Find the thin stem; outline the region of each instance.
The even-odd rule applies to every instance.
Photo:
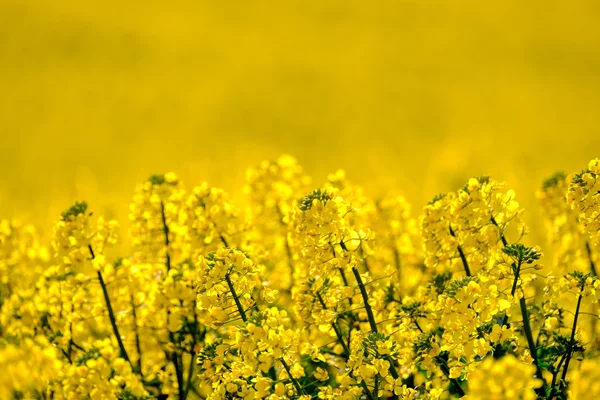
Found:
[[[223,235],[221,234],[219,234],[219,237],[222,243],[225,247],[229,247],[229,245],[227,241]]]
[[[598,276],[593,259],[593,257],[592,250],[588,241],[587,240],[585,244],[588,257],[589,259],[591,272],[592,272],[594,276]]]
[[[434,357],[438,365],[444,374],[454,387],[456,391],[459,395],[459,397],[464,397],[465,393],[463,389],[457,380],[453,378],[450,378],[450,371],[448,366],[443,360],[438,357]]]
[[[546,383],[541,369],[537,355],[537,351],[533,337],[528,315],[527,307],[525,299],[521,297],[520,301],[520,305],[523,321],[523,326],[524,330],[531,356],[533,360],[536,367],[536,374],[538,378],[542,380],[543,386],[535,391],[542,396],[545,391]]]
[[[466,257],[461,245],[459,244],[458,243],[457,248],[457,249],[461,258],[466,275],[467,276],[472,276]],[[450,224],[449,226],[449,230],[451,235],[456,238],[456,235],[454,231],[451,226]]]
[[[299,395],[305,394],[304,390],[302,388],[297,381],[293,378],[289,367],[283,358],[282,356],[280,359],[279,359],[287,373],[291,381]]]
[[[64,356],[66,357],[70,364],[73,364],[73,362],[70,356],[65,350],[61,348],[62,349],[60,349]]]
[[[394,261],[396,269],[398,274],[397,279],[400,283],[402,278],[401,269],[401,261],[400,254],[398,250],[394,244],[393,253]]]
[[[192,349],[190,356],[191,356],[190,361],[188,372],[187,382],[183,398],[187,399],[192,383],[194,369],[196,360],[195,359],[195,350]]]
[[[567,371],[569,362],[571,355],[572,346],[574,342],[574,339],[579,312],[580,307],[582,298],[581,293],[578,298],[578,301],[575,314],[574,319],[569,346],[568,350],[562,356],[554,372],[549,395],[547,399],[552,399],[554,395],[557,378],[560,371],[562,365],[565,360],[567,361],[563,370],[561,381],[566,379]]]
[[[228,286],[236,305],[243,322],[247,322],[247,317],[242,305],[237,295],[229,274],[226,274],[225,276]]]
[[[339,342],[342,346],[344,351],[344,354],[347,358],[350,354],[350,351],[348,347],[344,341],[342,333],[335,321],[331,324],[334,331]],[[327,310],[326,304],[322,298],[321,294],[317,292],[317,297],[321,305],[324,310]]]
[[[170,243],[169,234],[171,233],[166,220],[165,208],[164,203],[161,201],[160,205],[161,209],[161,216],[163,228],[164,238],[164,242],[166,250],[166,259],[165,264],[168,272],[171,268],[171,261],[169,249]]]
[[[581,304],[583,296],[581,292],[579,295],[575,313],[573,324],[570,341],[564,368],[562,373],[561,380],[565,380],[567,375],[567,371],[572,354],[573,350],[573,346],[575,342],[575,336],[578,318]]]
[[[375,400],[375,397],[374,399],[373,395],[366,384],[365,380],[361,381],[361,386],[363,387],[363,391],[364,389],[366,395],[369,400]]]
[[[461,397],[462,397],[466,394],[456,379],[450,377],[449,369],[447,365],[443,360],[436,356],[434,359],[442,371],[449,380]],[[418,330],[422,333],[424,333],[423,329],[420,326],[416,318],[414,318],[414,322]]]
[[[352,271],[358,284],[363,300],[367,314],[371,330],[374,334],[378,332],[377,327],[371,306],[370,307],[368,296],[366,289],[359,272],[355,267],[352,267]]]
[[[511,290],[511,297],[514,297],[517,288],[517,284],[520,277],[520,274],[522,262],[520,260],[517,265],[513,264],[513,270],[515,274],[513,284]],[[505,313],[504,317],[503,318],[501,327],[502,326],[506,326],[508,323],[508,314]]]
[[[542,370],[539,364],[536,345],[533,336],[528,314],[526,301],[523,296],[519,301],[523,322],[523,328],[527,340],[530,353],[536,367],[536,375],[542,382],[543,386],[535,390],[537,391],[538,395],[543,396],[546,391],[547,384],[543,376]],[[500,237],[504,247],[508,246],[508,242],[502,230],[493,216],[490,216],[490,222],[498,228]],[[516,283],[518,280],[520,273],[520,269],[522,261],[520,260],[518,265],[512,265],[515,272],[515,280],[513,283],[513,290],[510,291],[513,296],[516,290]],[[505,314],[503,321],[503,325],[507,324],[508,316]]]
[[[69,359],[71,358],[73,343],[73,325],[71,321],[69,324],[70,340],[69,338],[68,349]],[[72,303],[71,308],[71,314],[75,313],[74,312],[74,306]]]
[[[490,220],[494,226],[495,225],[498,228],[499,232],[500,238],[504,246],[504,247],[508,246],[508,242],[502,230],[499,226],[497,222],[494,217],[495,216],[491,216]]]
[[[163,228],[165,249],[165,265],[168,273],[171,268],[171,260],[169,248],[170,248],[170,241],[169,237],[170,231],[169,227],[167,223],[164,203],[161,201],[160,205],[161,209],[161,216]],[[182,366],[179,359],[180,358],[176,351],[171,351],[170,356],[171,360],[174,365],[176,373],[176,377],[178,385],[178,397],[180,400],[184,400],[184,384]],[[169,323],[170,309],[167,303],[167,329],[169,337],[169,341],[174,344],[175,344],[174,334],[168,329]]]
[[[562,365],[566,357],[567,353],[564,353],[559,361],[555,371],[554,370],[551,384],[550,393],[548,397],[548,399],[552,399],[554,395],[554,393],[556,381]]]
[[[373,333],[377,333],[378,331],[376,322],[373,313],[372,309],[369,303],[368,295],[366,289],[359,272],[355,267],[352,267],[352,271],[358,284],[365,307],[367,314],[370,327]],[[390,371],[393,377],[397,379],[398,375],[392,361],[389,357],[388,361],[390,364]],[[365,265],[366,263],[366,257],[365,259]]]
[[[138,326],[137,323],[137,315],[136,308],[133,297],[132,295],[131,297],[132,313],[134,321],[134,330],[136,346],[136,350],[138,354],[137,367],[137,371],[140,372],[142,371],[142,357],[141,344]]]
[[[195,349],[197,341],[198,321],[196,310],[196,301],[194,298],[193,304],[194,316],[194,320],[192,336],[192,340],[190,354],[191,355],[189,367],[188,372],[187,382],[184,394],[184,399],[187,399],[191,386],[193,377],[193,373],[195,368],[196,356]]]
[[[118,346],[120,350],[120,356],[126,360],[131,366],[132,370],[135,369],[131,362],[124,345],[117,325],[115,316],[110,299],[102,274],[100,270],[98,270],[97,273],[100,284],[102,290],[108,313],[110,323],[112,327],[115,336],[117,340]],[[91,245],[89,243],[88,248],[92,258],[92,260],[95,259],[95,254]]]
[[[367,258],[364,253],[364,251],[362,247],[362,243],[361,241],[361,245],[359,248],[359,252],[362,259],[363,263],[365,267],[366,272],[370,273],[370,269]]]
[[[344,284],[344,286],[349,287],[348,279],[347,278],[345,273],[343,269],[343,267],[340,267],[338,268]],[[353,302],[352,298],[348,298],[350,306],[354,305],[353,304]],[[334,253],[334,258],[335,256],[335,251]]]

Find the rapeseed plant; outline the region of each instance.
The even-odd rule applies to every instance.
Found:
[[[528,229],[514,191],[490,177],[473,178],[455,192],[436,195],[416,219],[405,199],[399,196],[371,199],[340,170],[316,187],[294,158],[286,155],[248,170],[246,190],[249,202],[245,209],[234,204],[223,190],[203,184],[189,191],[174,173],[153,176],[136,187],[130,209],[129,253],[113,260],[111,249],[117,242],[118,223],[94,216],[87,202],[77,202],[57,219],[51,241],[46,245],[32,226],[9,220],[0,221],[0,397],[8,399],[317,399],[584,399],[600,393],[597,374],[599,358],[597,268],[600,249],[600,160],[591,161],[587,169],[571,176],[559,172],[544,182],[538,194],[544,213],[551,260],[545,261],[540,247],[526,244]]]

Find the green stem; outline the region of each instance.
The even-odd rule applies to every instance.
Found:
[[[575,313],[574,318],[569,346],[566,359],[565,364],[561,378],[561,380],[565,380],[567,375],[567,371],[572,354],[573,350],[573,346],[575,343],[575,336],[578,319],[579,314],[583,295],[580,293],[579,295]]]
[[[517,288],[517,284],[520,277],[520,271],[522,263],[521,259],[517,265],[513,263],[513,267],[514,277],[513,284],[511,290],[511,297],[514,297]],[[502,326],[506,326],[508,323],[508,316],[505,312],[505,314],[503,318],[501,327]]]
[[[547,398],[548,400],[553,399],[555,388],[557,378],[563,363],[566,357],[567,353],[565,352],[560,359],[555,371],[554,370],[550,389],[550,393]]]
[[[445,361],[438,358],[440,357],[436,357],[435,360],[438,365],[444,374],[454,387],[459,396],[464,398],[465,394],[464,390],[456,379],[452,378],[450,378],[450,371],[448,365],[444,362]]]
[[[291,381],[299,395],[301,395],[305,394],[304,390],[302,388],[296,380],[297,379],[293,378],[289,367],[283,358],[282,356],[279,360],[286,371]]]
[[[352,267],[352,271],[358,284],[363,300],[367,314],[371,330],[373,333],[377,333],[378,331],[372,309],[368,301],[368,295],[366,289],[359,272],[355,267]]]
[[[335,321],[331,324],[334,331],[339,342],[342,346],[344,351],[344,354],[347,358],[350,354],[350,351],[348,347],[344,341],[342,333]],[[324,310],[327,310],[326,304],[322,298],[321,294],[317,292],[317,297],[321,305]]]
[[[363,391],[364,389],[366,395],[369,400],[375,400],[375,397],[374,399],[373,395],[366,384],[365,380],[361,381],[361,386],[363,387]]]
[[[243,321],[243,322],[247,322],[247,317],[242,305],[236,292],[230,277],[229,274],[226,274],[225,277],[230,291],[237,307],[239,313]]]
[[[528,314],[526,301],[524,297],[522,297],[519,302],[523,321],[523,327],[532,359],[533,358],[536,369],[536,374],[539,379],[542,380],[543,385],[541,388],[535,389],[539,396],[543,396],[546,391],[547,383],[544,378],[537,355],[537,350],[533,336]],[[498,228],[500,237],[504,247],[508,246],[508,242],[502,230],[493,216],[490,216],[490,222]],[[516,292],[516,283],[520,275],[520,266],[522,262],[520,259],[518,266],[512,265],[515,272],[515,280],[513,283],[513,288]],[[507,322],[508,318],[506,314],[503,320],[503,325]],[[515,292],[511,291],[513,297]]]
[[[455,388],[456,390],[460,395],[462,397],[466,394],[456,379],[452,378],[450,378],[450,375],[449,370],[447,364],[437,357],[434,358],[434,359],[440,368],[447,378]],[[418,330],[422,333],[424,333],[423,329],[420,326],[416,318],[415,317],[414,322]]]
[[[105,282],[103,278],[102,273],[98,269],[97,274],[103,294],[107,309],[110,323],[117,341],[120,352],[120,356],[126,360],[131,366],[133,371],[135,368],[131,362],[124,345],[117,325],[115,316]],[[95,254],[91,245],[89,243],[88,248],[92,258],[92,260],[95,259]]]
[[[219,237],[223,245],[228,248],[229,246],[229,244],[225,238],[222,234],[219,234]]]
[[[160,205],[161,209],[161,216],[163,228],[165,249],[166,254],[165,255],[166,258],[165,263],[168,274],[171,268],[171,260],[169,248],[170,248],[170,241],[169,237],[170,231],[169,227],[167,223],[164,203],[161,201]],[[178,397],[180,400],[184,400],[184,384],[182,367],[178,355],[176,351],[171,351],[170,356],[171,360],[174,365],[176,373],[176,377],[178,385]],[[170,309],[167,303],[167,329],[169,337],[169,341],[174,345],[175,341],[173,333],[168,329],[169,323]]]
[[[532,359],[533,358],[536,369],[536,374],[539,379],[543,381],[543,387],[536,390],[542,396],[545,391],[546,383],[541,369],[537,355],[537,351],[533,337],[532,332],[531,325],[530,325],[526,302],[524,297],[522,297],[519,302],[523,321],[523,327]]]
[[[352,271],[358,284],[365,307],[367,314],[370,327],[373,334],[378,332],[377,324],[375,320],[373,312],[369,302],[368,294],[359,272],[355,267],[352,267]],[[390,363],[390,371],[393,377],[397,379],[398,374],[392,361],[391,358],[388,358],[388,362]],[[365,261],[366,264],[366,258]]]
[[[466,275],[467,276],[472,276],[466,257],[461,245],[459,244],[458,243],[457,248],[457,249],[461,258]],[[449,230],[451,235],[456,238],[456,235],[454,231],[450,225],[449,226]]]
[[[504,247],[508,246],[508,242],[502,230],[499,226],[493,215],[492,217],[491,215],[490,220],[494,226],[495,225],[498,229],[499,231],[500,238],[504,246]]]
[[[363,263],[365,267],[366,272],[369,273],[371,272],[370,269],[367,258],[362,247],[362,242],[361,245],[359,248],[359,252],[362,259]]]
[[[169,234],[171,233],[166,220],[165,208],[164,203],[161,201],[160,205],[161,209],[161,216],[163,228],[164,238],[164,242],[166,250],[166,259],[165,264],[168,272],[171,268],[171,261],[169,249],[170,243]]]
[[[589,259],[591,272],[592,272],[594,276],[598,276],[593,259],[592,250],[590,246],[588,241],[587,240],[585,244],[588,257]]]
[[[400,282],[402,278],[401,269],[401,261],[400,254],[398,250],[394,244],[394,246],[393,253],[395,266],[398,274],[397,279]]]
[[[578,297],[578,300],[576,308],[569,346],[567,350],[560,359],[555,371],[554,371],[549,394],[547,399],[553,399],[555,392],[556,381],[562,365],[566,359],[566,363],[561,377],[561,381],[564,381],[566,379],[568,366],[570,360],[574,339],[576,328],[582,297],[581,293]]]
[[[71,321],[69,324],[70,340],[69,338],[68,349],[69,359],[71,359],[73,343],[73,325]],[[71,314],[75,313],[74,312],[74,306],[72,303],[71,308]]]
[[[196,362],[195,358],[195,352],[193,349],[190,354],[191,358],[190,357],[190,362],[188,372],[187,382],[186,387],[184,393],[184,399],[187,399],[189,392],[190,391],[192,382],[195,363]]]
[[[231,280],[228,273],[225,277],[230,291],[237,307],[239,313],[244,323],[248,322],[247,321],[247,317]],[[291,372],[285,361],[282,356],[279,360],[282,364],[299,395],[305,394],[302,388],[296,380],[292,377]]]
[[[190,365],[189,363],[187,382],[184,394],[184,399],[187,399],[191,386],[193,377],[193,373],[195,368],[195,361],[196,363],[195,356],[196,356],[195,349],[197,341],[198,321],[196,311],[196,300],[194,300],[193,303],[194,316],[194,320],[192,336],[192,340],[190,354],[191,358],[190,359]]]
[[[137,371],[141,373],[142,369],[142,357],[141,344],[138,325],[137,324],[137,315],[135,303],[132,295],[131,297],[132,313],[134,321],[134,330],[136,345],[136,350],[138,354],[137,367]]]
[[[338,268],[344,284],[344,286],[349,287],[349,283],[345,273],[343,269],[343,267],[340,267]],[[349,298],[349,304],[352,305],[353,303],[352,298]]]

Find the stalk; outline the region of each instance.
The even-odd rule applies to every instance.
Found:
[[[444,374],[454,387],[456,391],[459,395],[461,397],[465,396],[465,394],[464,390],[460,385],[456,379],[452,378],[450,378],[450,371],[448,366],[443,360],[436,356],[435,360],[440,368]]]
[[[115,316],[105,282],[103,278],[102,273],[98,269],[97,274],[103,294],[105,302],[107,307],[109,319],[114,334],[117,340],[118,345],[120,352],[120,356],[126,360],[131,366],[133,371],[135,369],[131,362],[124,345],[117,325]],[[95,258],[95,254],[90,243],[88,247],[92,260],[96,259]]]
[[[459,244],[458,243],[457,248],[457,249],[461,258],[466,275],[467,276],[472,276],[466,257],[461,245]],[[454,231],[451,226],[450,224],[449,226],[449,230],[451,235],[456,238],[456,235]]]
[[[530,353],[534,361],[536,368],[536,374],[538,378],[544,381],[542,372],[537,355],[537,351],[533,337],[528,315],[526,302],[524,297],[520,299],[520,306],[523,320],[523,324],[525,335],[527,340]],[[541,388],[543,394],[543,388]]]
[[[401,270],[401,261],[400,254],[398,250],[394,244],[393,255],[394,259],[394,263],[398,274],[398,278],[397,276],[398,281],[401,281],[402,277]]]
[[[578,297],[578,300],[574,317],[570,341],[564,368],[562,373],[561,380],[565,380],[567,375],[567,371],[572,354],[573,350],[573,346],[575,342],[575,336],[578,319],[583,295],[580,293]]]
[[[191,359],[190,357],[190,362],[188,370],[188,374],[186,387],[184,393],[184,399],[187,399],[191,387],[195,363],[195,359],[196,355],[195,350],[197,337],[196,339],[196,332],[198,328],[198,323],[196,313],[196,301],[194,301],[194,328],[192,336],[192,341],[190,353]]]
[[[516,266],[513,262],[513,270],[515,274],[512,287],[511,290],[511,296],[514,297],[516,290],[518,281],[520,277],[520,270],[522,265],[522,261],[520,260],[518,264]],[[506,326],[508,323],[508,316],[505,312],[505,314],[503,318],[501,327],[502,326]]]
[[[372,309],[368,301],[368,295],[365,287],[359,272],[355,267],[352,267],[352,271],[358,284],[363,300],[367,314],[370,327],[372,332],[377,333],[378,331]]]
[[[304,394],[304,391],[295,378],[293,378],[289,367],[283,358],[282,356],[279,360],[286,371],[289,377],[297,391],[300,395]]]
[[[559,371],[560,371],[562,364],[566,361],[561,377],[561,381],[564,381],[566,379],[568,367],[572,353],[572,349],[575,338],[574,339],[575,335],[582,298],[582,294],[580,293],[577,304],[575,313],[574,318],[569,346],[566,353],[562,356],[553,375],[550,392],[548,399],[552,399],[555,393],[555,387]]]
[[[243,322],[246,323],[247,321],[247,317],[242,305],[236,292],[230,277],[228,273],[225,276],[228,286],[233,298]]]
[[[373,395],[366,384],[365,380],[361,381],[361,385],[365,392],[368,399],[371,400],[375,400],[375,397],[374,399]]]
[[[343,339],[343,336],[341,331],[337,325],[335,321],[331,324],[334,331],[339,342],[342,346],[344,351],[344,354],[347,358],[350,354],[350,351]],[[327,310],[326,304],[324,302],[320,293],[317,293],[317,297],[321,305],[324,310]]]
[[[450,374],[449,369],[446,363],[442,359],[435,357],[434,359],[444,374],[454,387],[457,392],[462,397],[466,395],[464,391],[456,379],[450,378]],[[420,326],[416,318],[415,317],[414,322],[418,330],[422,333],[424,333],[423,329]]]
[[[543,385],[541,388],[535,389],[539,396],[543,396],[546,391],[547,384],[543,376],[542,369],[541,369],[537,355],[537,350],[533,336],[531,327],[525,298],[523,296],[519,301],[523,322],[523,327],[532,359],[533,359],[536,369],[536,374],[539,379],[542,380]],[[516,286],[520,273],[520,268],[522,261],[520,260],[518,265],[513,265],[515,274],[515,278],[511,292],[513,296],[516,290]],[[492,215],[490,218],[491,223],[497,227],[499,231],[500,238],[504,246],[504,247],[508,246],[508,242],[503,232],[500,228],[497,222]],[[503,325],[507,324],[508,318],[506,314],[503,320]]]
[[[587,240],[585,244],[586,248],[586,252],[587,252],[590,264],[590,269],[594,276],[598,276],[596,269],[595,264],[593,260],[592,250],[588,241]]]
[[[359,272],[355,267],[352,267],[352,271],[358,284],[365,307],[367,314],[370,327],[373,333],[378,333],[377,323],[376,323],[372,309],[368,301],[368,295],[366,289]],[[389,356],[387,359],[390,364],[390,372],[394,378],[398,378],[398,374],[393,362]]]
[[[231,293],[239,313],[241,317],[243,322],[246,323],[247,321],[247,316],[244,310],[230,278],[228,273],[226,276],[226,280]],[[280,357],[279,360],[282,364],[288,375],[293,385],[297,389],[298,394],[302,395],[306,393],[304,391],[295,378],[293,378],[289,367],[283,358],[284,357]]]
[[[136,343],[136,350],[138,354],[137,370],[141,373],[142,369],[142,359],[141,344],[138,326],[137,325],[137,315],[135,303],[132,295],[131,297],[132,313],[134,320],[134,331]]]
[[[178,396],[179,400],[185,400],[184,391],[184,383],[182,367],[178,355],[176,351],[171,351],[170,354],[170,358],[174,365],[176,373],[176,377],[178,384]],[[160,205],[161,209],[161,216],[163,228],[166,257],[165,263],[168,274],[171,268],[171,259],[169,249],[170,244],[169,235],[170,231],[166,220],[165,207],[163,202],[161,201]],[[168,328],[168,321],[170,314],[170,309],[167,303],[167,329],[169,337],[169,341],[175,345],[175,339],[173,333]]]

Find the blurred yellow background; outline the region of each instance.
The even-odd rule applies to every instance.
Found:
[[[437,192],[457,189],[470,176],[486,174],[508,181],[528,210],[530,220],[538,217],[534,194],[542,179],[556,170],[578,171],[600,153],[600,1],[558,1],[548,0],[483,2],[466,0],[221,2],[133,0],[128,1],[0,0],[0,215],[46,225],[75,200],[87,199],[94,210],[125,222],[128,204],[135,185],[153,173],[174,170],[191,186],[206,180],[241,197],[246,167],[286,152],[296,156],[318,184],[339,167],[347,170],[350,179],[367,187],[371,193],[398,192],[408,197],[416,212]]]

